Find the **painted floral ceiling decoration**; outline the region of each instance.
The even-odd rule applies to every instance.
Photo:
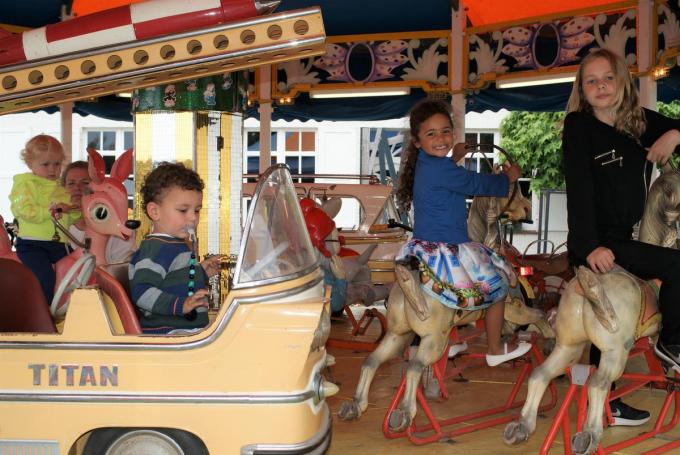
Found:
[[[500,74],[531,70],[544,70],[577,64],[581,57],[593,47],[602,47],[610,49],[625,56],[628,64],[633,66],[636,62],[636,10],[632,8],[626,10],[556,19],[476,33],[472,30],[469,34],[468,43],[468,54],[470,61],[467,80],[471,84],[478,82],[484,74],[491,73]]]
[[[397,38],[353,41],[337,41],[327,43],[325,55],[319,57],[284,63],[277,66],[277,83],[276,88],[279,94],[287,94],[294,88],[302,85],[307,89],[331,83],[361,84],[400,81],[407,85],[419,86],[425,90],[448,86],[448,32],[441,33],[429,32],[418,38],[402,39]]]

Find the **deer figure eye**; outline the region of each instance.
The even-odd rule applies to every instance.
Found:
[[[100,221],[104,221],[108,218],[109,214],[109,210],[108,209],[105,205],[99,204],[94,207],[91,211],[92,216],[95,220]]]

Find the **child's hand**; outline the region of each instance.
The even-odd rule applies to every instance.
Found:
[[[70,212],[73,206],[69,204],[62,203],[58,203],[56,204],[51,204],[49,209],[51,214],[55,219],[59,220],[61,217],[63,212]]]
[[[207,308],[209,303],[208,296],[208,289],[202,289],[197,291],[191,296],[186,299],[183,306],[183,314],[188,314],[193,310],[199,307],[203,307]]]
[[[460,143],[455,144],[453,148],[452,159],[455,163],[459,161],[465,157],[468,151],[466,147],[467,144],[463,142],[458,142]]]
[[[201,266],[202,266],[207,276],[210,277],[217,275],[220,271],[220,262],[222,255],[213,255],[201,261]]]
[[[508,178],[510,183],[513,183],[517,181],[521,175],[521,170],[518,164],[515,163],[511,165],[507,162],[503,164],[504,172]]]

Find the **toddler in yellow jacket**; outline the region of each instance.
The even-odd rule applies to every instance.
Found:
[[[14,176],[12,189],[10,194],[11,210],[18,223],[19,229],[16,249],[19,259],[34,272],[40,283],[48,303],[52,301],[55,285],[55,274],[53,265],[68,253],[65,241],[55,230],[50,214],[60,208],[63,214],[62,220],[68,227],[77,215],[69,213],[72,208],[69,195],[59,181],[62,164],[65,157],[63,147],[57,139],[48,135],[38,135],[28,141],[21,153],[21,158],[32,171]]]

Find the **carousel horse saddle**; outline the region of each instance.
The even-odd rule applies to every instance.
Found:
[[[658,309],[658,300],[660,281],[656,280],[645,281],[635,277],[641,291],[641,305],[636,326],[635,337],[636,340],[644,336],[649,336],[655,334],[659,329],[661,321],[661,314]]]

